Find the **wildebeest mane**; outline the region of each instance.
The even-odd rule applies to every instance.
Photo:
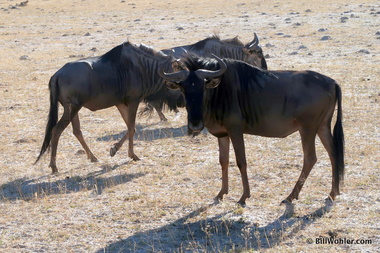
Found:
[[[128,41],[115,47],[100,57],[102,61],[115,61],[119,60],[122,55],[128,53],[128,50],[131,50],[136,51],[144,56],[151,57],[166,57],[166,56],[163,52],[155,50],[154,48],[144,45],[145,44],[136,45]]]
[[[239,40],[238,36],[236,36],[233,38],[220,40],[221,42],[231,45],[235,46],[244,47],[244,44]]]
[[[216,34],[215,34],[211,36],[194,44],[190,49],[190,51],[199,51],[203,50],[208,41],[214,41],[219,42],[223,44],[228,44],[226,45],[230,46],[244,47],[244,45],[238,38],[238,36],[235,37],[230,39],[225,39],[221,40],[219,36]]]
[[[162,86],[162,80],[159,76],[157,70],[163,60],[166,60],[168,56],[162,52],[152,48],[143,44],[136,45],[128,41],[115,47],[100,57],[100,61],[111,61],[118,73],[118,81],[121,94],[125,84],[130,85],[134,83],[140,85],[143,92],[141,99],[143,100],[148,96],[167,88]]]
[[[113,48],[109,51],[101,56],[100,55],[100,60],[105,61],[118,61],[120,58],[122,54],[123,48],[123,44],[121,44]]]
[[[145,56],[151,57],[155,57],[164,58],[168,56],[161,51],[155,50],[154,48],[147,46],[143,44],[140,44],[138,47],[136,46],[140,51],[144,53]]]

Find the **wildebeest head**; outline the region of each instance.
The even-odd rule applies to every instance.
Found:
[[[214,55],[216,62],[211,58],[210,63],[218,65],[218,69],[214,70],[204,69],[199,69],[196,64],[191,62],[192,58],[191,57],[185,58],[186,64],[180,60],[177,60],[172,63],[172,68],[177,72],[169,73],[165,73],[162,67],[159,70],[160,76],[166,80],[166,85],[171,89],[180,89],[185,98],[186,104],[186,108],[188,115],[188,129],[190,134],[196,135],[204,128],[203,117],[203,98],[205,89],[216,88],[219,84],[221,80],[221,77],[226,70],[227,66],[222,59]]]
[[[243,49],[244,53],[244,57],[243,61],[255,66],[261,67],[263,69],[267,70],[267,65],[263,52],[262,48],[259,45],[259,41],[258,37],[255,32],[254,34],[254,38],[251,42],[246,44]]]

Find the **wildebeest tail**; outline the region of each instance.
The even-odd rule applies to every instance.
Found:
[[[146,105],[140,110],[139,115],[140,117],[144,117],[151,118],[153,115],[154,108],[150,103],[146,103]]]
[[[335,185],[338,189],[337,190],[337,194],[340,194],[339,190],[339,186],[340,182],[343,182],[344,178],[344,172],[345,168],[344,159],[344,136],[342,122],[342,94],[341,89],[338,84],[336,84],[336,88],[337,106],[338,104],[336,122],[333,132],[334,154],[336,165],[334,171],[334,175]]]
[[[38,162],[41,157],[46,151],[49,148],[52,135],[52,131],[58,120],[58,104],[59,90],[56,77],[55,76],[51,77],[51,78],[49,82],[50,98],[50,110],[49,112],[47,125],[46,127],[44,140],[38,157],[35,162],[35,164]]]

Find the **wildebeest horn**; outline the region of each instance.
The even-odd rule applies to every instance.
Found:
[[[259,42],[259,41],[258,37],[256,33],[254,33],[254,37],[253,41],[249,43],[248,49],[250,49],[250,48],[258,46]]]
[[[159,67],[158,72],[158,73],[162,78],[175,82],[179,82],[184,81],[187,77],[189,73],[187,70],[177,71],[179,72],[168,73],[164,72],[164,66],[168,65],[171,61],[171,57],[170,57]]]
[[[197,70],[196,73],[197,76],[202,79],[210,79],[215,78],[220,76],[226,71],[227,67],[227,66],[222,59],[217,56],[213,54],[212,54],[213,56],[218,62],[220,66],[220,69],[215,71],[208,70],[202,69]]]

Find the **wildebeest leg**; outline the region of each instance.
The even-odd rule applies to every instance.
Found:
[[[121,140],[113,145],[110,150],[110,156],[113,157],[122,146],[124,143],[128,138],[128,130],[124,135]],[[128,106],[124,105],[125,104],[121,104],[117,106],[117,107],[122,117],[126,124],[127,124],[128,114]]]
[[[128,138],[128,130],[124,135],[121,140],[113,145],[113,147],[111,147],[110,152],[111,157],[113,157],[121,147]]]
[[[73,133],[79,141],[84,149],[87,155],[87,158],[91,160],[91,162],[98,162],[98,160],[93,154],[87,145],[83,137],[82,132],[80,129],[80,123],[78,113],[72,118],[72,120],[71,121],[73,129]]]
[[[135,124],[136,116],[138,105],[139,104],[137,101],[133,101],[128,104],[128,106],[124,104],[118,104],[117,107],[123,118],[127,126],[128,131],[126,134],[113,148],[117,148],[116,149],[115,153],[122,145],[127,138],[129,138],[129,141],[128,156],[134,160],[141,160],[134,154],[133,147],[133,138],[135,131]],[[112,148],[111,150],[111,156],[112,154]]]
[[[139,103],[139,101],[131,101],[128,106],[128,118],[127,123],[129,138],[129,142],[128,153],[129,157],[133,159],[135,161],[140,160],[135,154],[133,150],[134,147],[133,142],[135,131],[135,124],[137,111]]]
[[[315,164],[317,160],[315,148],[315,143],[316,131],[310,129],[304,128],[300,130],[303,150],[304,156],[303,167],[300,175],[291,193],[282,203],[292,203],[293,199],[298,199],[299,194],[311,170]]]
[[[245,206],[245,200],[250,197],[250,189],[247,174],[247,165],[245,151],[244,138],[241,129],[236,129],[233,131],[229,131],[229,134],[233,145],[236,158],[237,165],[240,171],[242,179],[243,189],[243,193],[238,203],[242,205],[243,206]]]
[[[167,118],[165,116],[162,111],[163,107],[162,105],[155,105],[154,107],[157,113],[160,118],[160,121],[167,121]]]
[[[325,124],[319,129],[318,134],[319,137],[326,150],[327,151],[331,162],[332,170],[332,188],[329,197],[331,200],[335,200],[335,198],[339,193],[339,185],[336,185],[336,181],[334,177],[334,169],[336,166],[336,162],[333,153],[333,137],[331,133],[330,122],[329,125]]]
[[[113,157],[122,146],[124,143],[128,138],[128,129],[127,131],[119,142],[115,143],[112,148],[111,146],[110,153],[111,157]],[[121,105],[117,105],[117,107],[123,119],[127,126],[129,125],[127,123],[128,119],[128,106],[127,106],[124,104],[119,104]]]
[[[229,136],[224,137],[218,138],[219,150],[219,161],[221,166],[222,172],[222,187],[219,193],[216,198],[220,200],[224,199],[223,198],[223,195],[228,194],[228,175],[229,155]]]
[[[65,106],[64,104],[64,110],[63,114],[61,118],[53,129],[52,131],[51,148],[51,158],[49,166],[50,167],[52,168],[52,172],[53,174],[58,172],[58,170],[56,164],[56,158],[58,142],[61,135],[63,131],[68,125],[71,121],[75,114],[77,114],[80,108],[80,106],[75,106],[66,104]]]

